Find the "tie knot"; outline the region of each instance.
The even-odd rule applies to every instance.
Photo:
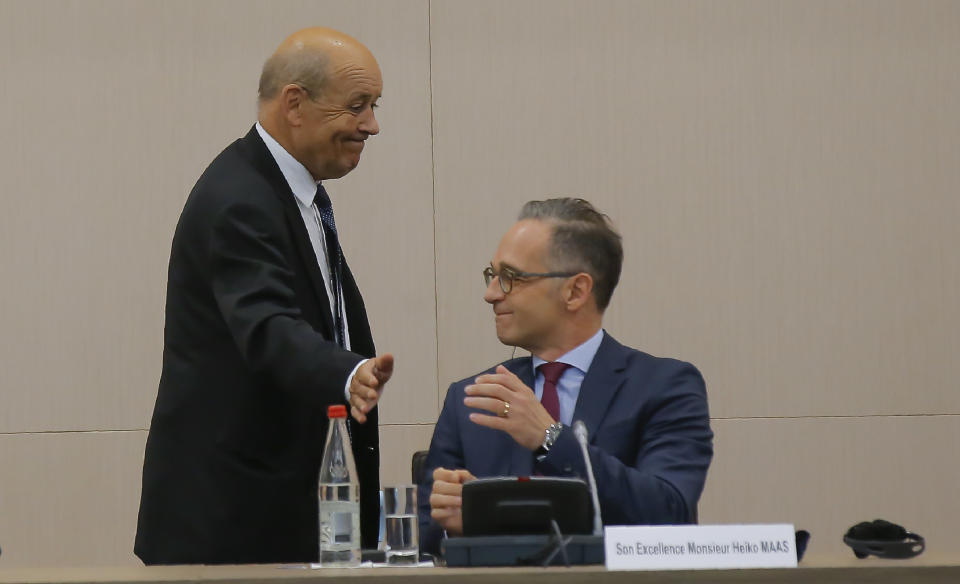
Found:
[[[569,364],[558,362],[549,362],[540,365],[538,369],[544,376],[545,381],[555,385],[565,370],[569,368]]]
[[[314,199],[314,203],[318,209],[323,210],[328,210],[332,209],[332,204],[330,199],[322,184],[318,184],[316,194]]]

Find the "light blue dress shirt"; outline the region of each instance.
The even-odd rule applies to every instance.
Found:
[[[600,346],[603,336],[602,327],[588,340],[555,360],[572,366],[564,371],[557,383],[560,422],[567,426],[572,424],[574,411],[579,395],[582,382]],[[542,364],[548,362],[533,355],[532,360],[535,377],[534,391],[538,400],[542,399],[544,380],[544,376],[536,370]]]

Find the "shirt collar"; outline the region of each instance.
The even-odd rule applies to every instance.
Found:
[[[288,152],[257,122],[255,126],[258,133],[275,160],[294,195],[307,208],[313,204],[319,182],[315,180],[303,164],[298,161]]]
[[[591,337],[586,341],[560,357],[556,361],[568,364],[576,368],[585,374],[588,370],[598,350],[603,338],[603,329],[601,328]],[[538,367],[546,362],[548,362],[536,356],[532,356],[532,363],[535,375]]]

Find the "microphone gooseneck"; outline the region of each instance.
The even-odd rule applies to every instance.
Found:
[[[574,434],[580,446],[587,472],[594,510],[594,535],[602,535],[602,522],[596,482],[592,466],[587,447],[588,443],[588,432],[585,425],[581,420],[576,420],[573,425]]]

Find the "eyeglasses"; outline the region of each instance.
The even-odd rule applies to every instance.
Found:
[[[526,280],[538,278],[551,278],[570,277],[575,275],[579,272],[551,272],[539,273],[519,271],[507,266],[502,266],[499,272],[495,272],[492,267],[485,268],[482,273],[486,286],[489,286],[494,277],[498,277],[500,288],[504,294],[509,294],[512,290],[516,280]]]

